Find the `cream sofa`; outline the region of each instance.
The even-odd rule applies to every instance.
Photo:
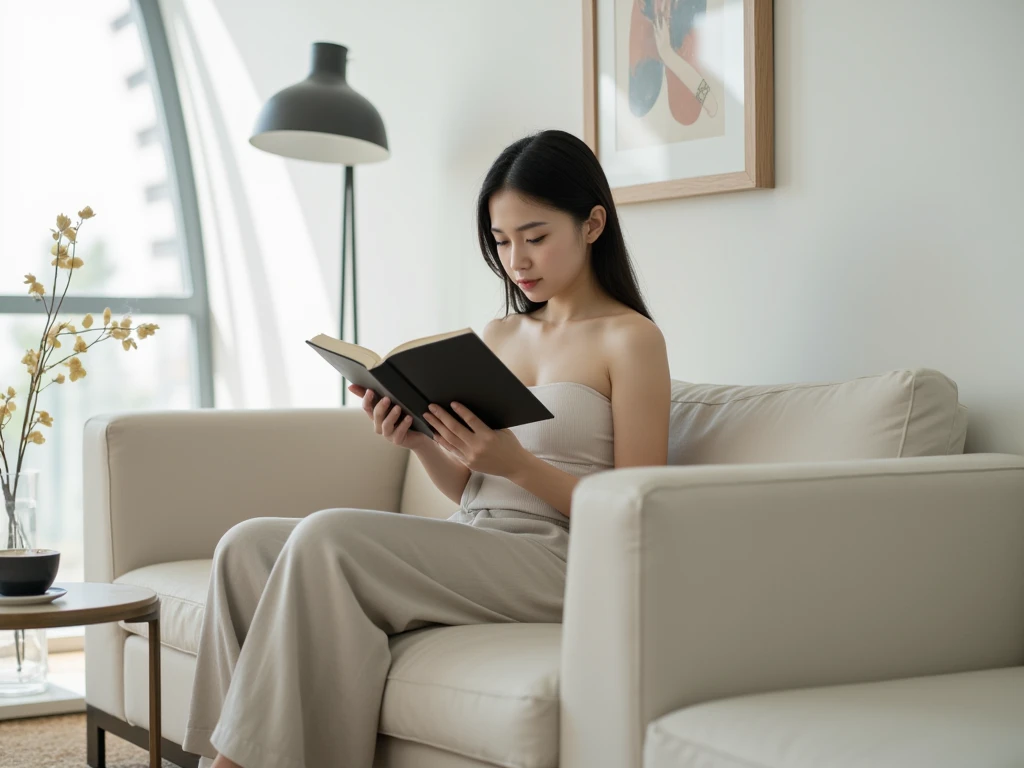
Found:
[[[916,368],[840,382],[765,386],[719,386],[674,382],[670,450],[671,467],[612,471],[586,478],[575,491],[563,625],[502,624],[420,629],[392,638],[393,665],[381,710],[377,768],[627,768],[680,766],[766,768],[1024,765],[1024,476],[1024,458],[1010,455],[962,455],[967,420],[954,383],[936,371]],[[169,759],[192,766],[196,759],[181,752],[211,558],[219,538],[235,523],[260,515],[303,516],[318,509],[345,506],[443,517],[454,507],[431,486],[418,462],[374,435],[362,411],[351,409],[133,413],[92,418],[85,427],[85,579],[150,586],[162,595],[163,737]],[[148,724],[146,626],[109,624],[86,628],[90,764],[101,764],[103,730],[145,743]]]

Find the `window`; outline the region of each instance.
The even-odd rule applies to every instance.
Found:
[[[42,306],[27,296],[22,275],[32,273],[50,290],[52,283],[49,228],[60,211],[77,220],[76,211],[89,204],[98,214],[83,224],[77,254],[86,264],[75,272],[60,316],[78,324],[87,311],[100,318],[104,309],[161,325],[157,335],[139,343],[139,349],[124,353],[117,341],[107,341],[82,356],[87,378],[47,389],[39,405],[55,417],[44,446],[29,446],[24,467],[41,470],[38,544],[62,551],[58,581],[82,580],[82,429],[89,416],[112,411],[187,408],[213,405],[209,309],[198,213],[187,141],[158,3],[123,0],[48,0],[44,3],[0,3],[0,386],[27,392],[28,376],[20,360],[26,348],[36,346],[44,318]]]

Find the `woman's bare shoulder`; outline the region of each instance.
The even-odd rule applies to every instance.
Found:
[[[493,319],[487,323],[482,332],[482,339],[487,345],[493,349],[502,343],[512,335],[518,327],[523,317],[518,314],[511,314],[507,316]]]
[[[606,317],[602,331],[609,348],[614,350],[638,345],[644,347],[664,347],[664,337],[660,329],[653,321],[633,309]]]
[[[651,320],[637,312],[631,310],[626,313],[609,316],[602,330],[601,346],[604,352],[608,372],[613,386],[619,376],[634,376],[637,370],[655,371],[667,368],[667,349],[664,337],[659,327]]]

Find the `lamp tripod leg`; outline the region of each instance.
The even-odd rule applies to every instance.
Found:
[[[347,274],[349,267],[349,253],[351,249],[351,267],[352,277],[351,281],[353,328],[353,343],[358,344],[358,317],[356,279],[355,220],[354,201],[354,167],[345,165],[343,193],[341,241],[340,318],[340,328],[339,339],[345,342],[347,322],[346,303]],[[343,376],[342,383],[342,405],[347,405],[347,381]]]

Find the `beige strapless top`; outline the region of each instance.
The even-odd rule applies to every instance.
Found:
[[[577,477],[581,477],[614,467],[613,425],[611,403],[607,397],[586,385],[573,382],[558,382],[529,387],[555,418],[510,428],[524,448],[555,467]],[[504,477],[472,472],[461,500],[461,509],[471,512],[482,510],[506,510],[550,518],[567,527],[569,519],[549,504]]]

